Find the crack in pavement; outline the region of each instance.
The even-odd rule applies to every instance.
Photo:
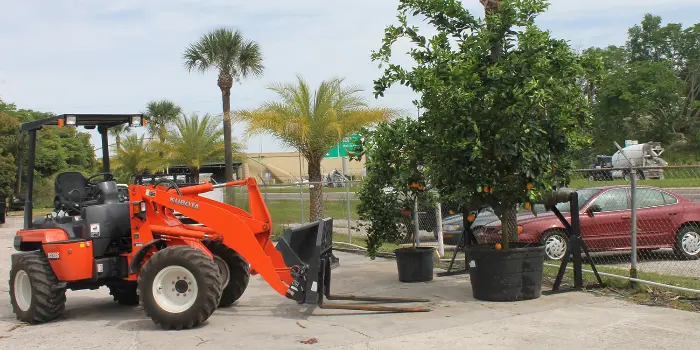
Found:
[[[335,324],[327,324],[330,326],[343,328],[358,334],[360,334],[368,338],[373,339],[374,339],[373,337],[366,334],[357,330],[351,328],[347,326]]]

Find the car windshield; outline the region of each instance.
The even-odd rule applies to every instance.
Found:
[[[596,194],[602,190],[600,189],[595,189],[590,188],[586,189],[581,189],[576,191],[578,195],[578,203],[579,209],[592,197]],[[556,205],[557,209],[561,212],[570,212],[570,205],[569,201],[564,203],[560,203]]]

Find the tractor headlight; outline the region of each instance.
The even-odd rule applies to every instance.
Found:
[[[460,225],[444,225],[443,227],[443,231],[459,231],[461,229]]]
[[[73,115],[69,115],[65,117],[65,121],[67,126],[76,126],[77,124],[77,116]]]
[[[133,127],[137,127],[142,126],[142,118],[140,115],[136,115],[131,117],[131,126]]]

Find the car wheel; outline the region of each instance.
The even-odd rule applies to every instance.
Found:
[[[568,247],[568,239],[563,231],[554,230],[546,232],[542,237],[541,242],[545,247],[545,254],[547,259],[554,260],[559,260],[563,259],[566,254]]]
[[[697,260],[700,256],[700,228],[696,225],[691,225],[680,228],[676,235],[674,250],[675,253],[679,258],[687,260]]]

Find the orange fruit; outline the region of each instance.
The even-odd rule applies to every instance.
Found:
[[[469,222],[473,222],[475,219],[475,215],[473,214],[469,214],[467,218]]]
[[[530,210],[531,208],[531,204],[528,202],[527,201],[524,205],[524,207],[526,210]]]
[[[502,248],[502,247],[501,243],[496,243],[495,245],[495,249],[497,250],[501,250]]]
[[[449,214],[452,215],[456,214],[455,213],[454,210],[449,210]]]
[[[527,185],[527,190],[532,190],[534,186],[530,183],[528,184]]]

